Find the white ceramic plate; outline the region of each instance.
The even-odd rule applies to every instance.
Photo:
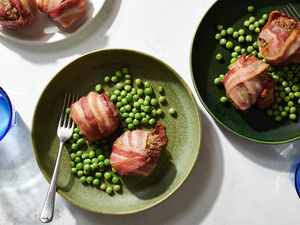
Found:
[[[86,17],[79,21],[78,24],[74,30],[65,30],[57,23],[48,18],[46,14],[39,11],[36,20],[30,25],[27,28],[15,31],[8,30],[0,26],[0,35],[5,38],[21,43],[28,44],[44,44],[51,43],[63,40],[72,36],[78,33],[84,29],[96,16],[104,4],[105,0],[88,0],[88,8]]]

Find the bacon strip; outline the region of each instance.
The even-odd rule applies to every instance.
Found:
[[[225,87],[227,96],[238,109],[245,110],[249,109],[253,105],[258,101],[260,102],[259,107],[265,107],[272,103],[274,100],[273,90],[275,85],[274,80],[267,73],[269,65],[262,62],[253,55],[248,55],[244,54],[234,63],[229,66],[230,70],[225,76],[222,82]]]
[[[113,145],[112,152],[110,159],[113,168],[117,170],[120,175],[138,175],[147,176],[152,173],[155,168],[160,157],[160,153],[163,148],[167,143],[167,138],[165,128],[162,124],[158,124],[153,131],[137,130],[131,131],[127,131],[118,138]]]
[[[37,5],[35,1],[36,0],[0,0],[0,24],[6,28],[16,30],[24,27],[32,23],[37,14]]]
[[[106,105],[110,104],[110,100],[105,93],[99,94],[94,92],[90,92],[86,97],[83,97],[71,105],[70,110],[71,115],[78,128],[83,132],[87,139],[91,141],[95,140],[99,140],[104,138],[112,134],[117,128],[119,123],[118,120],[118,112],[115,106],[111,105],[110,111],[106,109]]]
[[[259,50],[262,56],[270,63],[276,65],[282,65],[287,64],[293,62],[300,63],[300,23],[293,18],[285,14],[282,14],[278,11],[273,11],[270,15],[267,23],[259,34],[258,41]]]
[[[78,21],[86,15],[87,7],[86,0],[39,0],[38,3],[39,9],[44,12],[47,13],[48,17],[57,22],[60,23],[61,26],[65,28],[69,28],[71,27]]]

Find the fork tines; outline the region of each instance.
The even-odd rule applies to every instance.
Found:
[[[290,2],[289,4],[284,7],[281,11],[282,12],[294,18],[299,21],[300,21],[300,14]]]
[[[61,113],[60,118],[58,125],[58,127],[68,127],[72,126],[71,119],[68,113],[66,113],[66,109],[70,107],[72,103],[73,103],[78,100],[78,95],[73,94],[69,93],[66,93],[65,96],[63,106]]]

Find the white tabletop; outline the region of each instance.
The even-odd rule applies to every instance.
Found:
[[[40,224],[39,214],[48,186],[40,172],[35,161],[30,140],[30,132],[34,109],[38,99],[45,86],[62,67],[79,56],[93,50],[111,48],[127,48],[143,51],[161,59],[170,65],[183,77],[194,93],[189,67],[190,49],[194,33],[202,17],[215,0],[163,0],[129,0],[106,0],[102,9],[93,22],[82,32],[69,39],[50,45],[37,45],[19,44],[0,37],[1,66],[0,85],[7,91],[20,116],[18,126],[13,129],[6,138],[18,138],[17,143],[8,150],[2,146],[0,158],[0,225],[33,225]],[[237,137],[216,124],[198,101],[202,113],[203,129],[203,136],[200,156],[191,174],[182,187],[168,199],[158,206],[143,212],[126,216],[106,216],[87,212],[74,206],[57,196],[55,215],[52,225],[92,225],[96,224],[115,225],[159,224],[180,225],[184,224],[191,225],[231,225],[236,224],[251,225],[256,224],[289,225],[300,224],[300,202],[289,178],[289,166],[291,161],[289,155],[300,143],[296,142],[290,144],[274,146],[253,143]]]

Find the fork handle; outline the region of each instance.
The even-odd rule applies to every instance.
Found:
[[[58,173],[60,158],[61,160],[62,151],[64,143],[65,142],[60,142],[59,150],[55,164],[54,170],[51,181],[46,197],[40,216],[40,218],[41,222],[46,223],[51,222],[53,217],[54,211],[55,197],[57,182]]]

